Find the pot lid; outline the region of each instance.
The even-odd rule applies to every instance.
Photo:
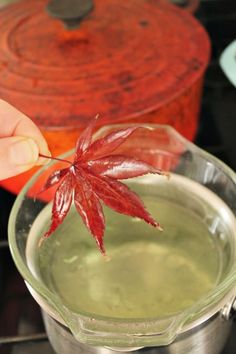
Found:
[[[39,126],[49,129],[71,128],[85,125],[98,112],[103,118],[103,123],[120,122],[125,119],[134,117],[158,108],[172,100],[189,87],[202,75],[209,59],[209,42],[207,34],[200,24],[188,13],[162,0],[131,0],[127,1],[113,0],[98,0],[94,2],[92,9],[81,22],[79,28],[69,31],[61,21],[50,16],[46,10],[47,0],[24,0],[0,10],[0,96],[34,119]]]

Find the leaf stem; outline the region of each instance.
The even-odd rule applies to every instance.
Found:
[[[71,165],[72,163],[72,162],[68,160],[55,157],[51,156],[49,156],[39,153],[39,157],[41,157],[49,159],[58,161],[67,163]]]

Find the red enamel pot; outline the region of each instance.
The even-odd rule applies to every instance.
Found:
[[[48,1],[42,0],[24,0],[0,9],[0,98],[4,99],[29,116],[39,125],[48,142],[53,155],[57,155],[73,147],[78,136],[93,116],[100,114],[100,125],[116,123],[164,123],[172,126],[189,140],[193,140],[197,131],[203,76],[209,60],[210,48],[209,39],[204,29],[195,18],[186,11],[168,3],[164,0],[131,0],[127,1],[111,0],[95,0],[93,8],[83,19],[77,29],[68,30],[61,21],[50,16],[46,9]],[[4,181],[1,185],[15,193],[18,193],[33,171]]]

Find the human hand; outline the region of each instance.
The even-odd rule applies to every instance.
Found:
[[[28,170],[34,166],[43,164],[47,162],[47,160],[39,157],[39,153],[51,156],[46,141],[38,128],[29,118],[6,102],[0,99],[0,174],[0,180],[2,180],[16,175]]]

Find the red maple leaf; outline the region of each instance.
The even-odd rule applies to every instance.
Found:
[[[51,223],[50,227],[43,237],[49,237],[64,220],[73,202],[84,223],[91,233],[95,238],[101,252],[105,254],[103,239],[105,227],[105,220],[101,201],[109,207],[122,214],[142,219],[153,226],[162,230],[160,224],[154,220],[145,208],[140,198],[124,184],[117,180],[137,177],[148,173],[163,174],[164,173],[150,165],[133,157],[129,157],[122,155],[111,155],[135,130],[141,128],[137,126],[130,127],[113,131],[105,136],[94,141],[92,139],[96,121],[96,116],[81,135],[77,141],[74,160],[68,168],[58,170],[51,174],[40,192],[42,192],[55,185],[58,184],[53,201]]]

